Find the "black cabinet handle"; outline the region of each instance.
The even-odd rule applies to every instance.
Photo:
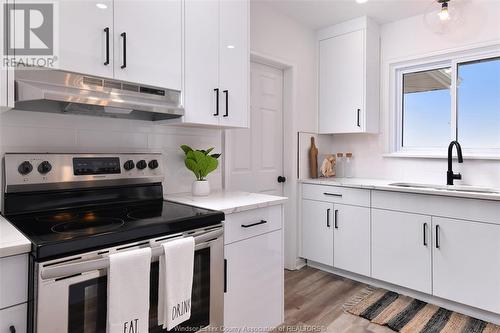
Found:
[[[127,63],[126,51],[127,53],[126,40],[126,33],[124,32],[120,34],[123,40],[123,63],[121,67],[122,69],[126,68],[127,64],[126,61]]]
[[[440,226],[438,225],[437,224],[435,228],[436,230],[436,241],[435,239],[436,243],[435,245],[437,250],[438,249],[440,248],[440,236],[439,238]]]
[[[337,229],[338,229],[338,210],[335,210],[334,213],[334,228]]]
[[[327,209],[327,228],[330,228],[330,209]]]
[[[224,293],[228,292],[227,291],[227,259],[224,259]]]
[[[322,193],[327,196],[342,197],[342,194],[338,194],[330,193],[324,192],[326,193]]]
[[[357,126],[360,127],[361,127],[360,122],[360,111],[362,110],[358,109],[357,110]]]
[[[429,224],[425,223],[423,225],[423,245],[426,246],[428,245],[427,238],[427,231],[428,225]]]
[[[104,63],[104,65],[109,65],[110,61],[110,49],[109,51],[110,43],[109,39],[110,37],[110,28],[108,27],[107,26],[104,30],[104,31],[106,35],[106,59]]]
[[[229,105],[228,107],[229,100],[228,96],[229,96],[228,90],[224,90],[223,92],[225,95],[225,115],[224,113],[223,117],[228,117],[228,113]]]
[[[9,329],[10,333],[16,333],[16,330],[14,326],[10,326]]]
[[[212,115],[214,116],[219,116],[219,89],[217,88],[215,88],[214,91],[216,94],[216,110],[215,114]]]
[[[262,221],[251,224],[246,224],[248,225],[242,224],[241,227],[245,228],[249,228],[254,226],[261,225],[267,223],[267,221],[265,220],[260,220]]]
[[[282,183],[286,182],[286,177],[282,176],[278,176],[277,181],[279,182],[277,183]]]

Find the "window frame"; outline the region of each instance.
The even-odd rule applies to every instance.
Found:
[[[403,120],[403,104],[404,100],[403,89],[403,75],[406,74],[449,67],[451,68],[451,85],[450,90],[451,106],[450,110],[451,114],[450,121],[450,142],[457,139],[459,133],[458,124],[458,106],[457,102],[458,94],[457,80],[458,74],[458,65],[464,63],[500,57],[500,50],[499,45],[492,49],[468,50],[444,55],[411,60],[390,65],[391,78],[390,91],[390,103],[392,124],[389,153],[387,156],[402,157],[409,157],[438,158],[446,156],[447,147],[403,147],[403,131],[404,127]],[[500,159],[500,148],[464,148],[463,151],[466,157],[490,159]]]

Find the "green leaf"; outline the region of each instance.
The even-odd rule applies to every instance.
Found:
[[[219,154],[215,154],[209,155],[212,157],[216,159],[217,159],[221,156],[220,152]]]
[[[210,147],[207,151],[206,149],[205,155],[207,155],[214,150],[214,147],[211,148]]]
[[[195,160],[187,158],[186,160],[185,158],[185,164],[188,169],[194,173],[196,178],[199,179],[200,176],[199,173],[198,165]]]
[[[186,145],[181,145],[180,147],[184,152],[187,155],[189,151],[193,151],[194,150],[190,147]]]
[[[212,172],[216,170],[218,166],[218,160],[210,156],[207,156],[207,164],[206,175],[207,175]]]

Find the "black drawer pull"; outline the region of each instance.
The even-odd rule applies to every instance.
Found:
[[[342,197],[342,194],[329,193],[325,192],[323,194],[327,196]]]
[[[262,221],[251,224],[246,224],[248,225],[242,224],[241,227],[245,228],[249,228],[255,226],[264,224],[268,222],[269,221],[264,220],[260,220]]]
[[[436,249],[440,249],[440,236],[439,234],[440,230],[440,226],[438,225],[437,224],[435,228],[436,232],[436,236],[435,234],[436,238],[435,243]]]
[[[215,88],[214,91],[216,95],[216,110],[215,114],[212,115],[214,116],[218,116],[219,114],[219,89],[217,88]]]
[[[16,333],[16,330],[14,326],[10,326],[9,329],[10,333]]]
[[[330,228],[330,210],[332,209],[327,209],[327,228]]]
[[[428,225],[429,224],[425,223],[423,225],[423,245],[426,246],[428,245],[427,238],[427,229]]]
[[[108,27],[107,26],[104,30],[104,31],[106,34],[106,59],[104,63],[104,65],[109,65],[110,61],[110,28]]]
[[[227,259],[224,259],[224,293],[228,292],[227,291]]]
[[[358,109],[357,110],[357,126],[360,127],[361,127],[360,120],[360,111],[362,110]]]
[[[228,90],[224,90],[223,92],[225,95],[225,115],[224,113],[223,117],[228,117],[229,107],[228,102],[229,104],[229,94]]]
[[[123,69],[127,67],[127,44],[126,46],[127,41],[126,39],[127,37],[125,32],[122,32],[120,36],[122,37],[123,41],[123,62],[121,68]]]
[[[338,212],[337,208],[334,212],[334,228],[337,229],[338,229]]]

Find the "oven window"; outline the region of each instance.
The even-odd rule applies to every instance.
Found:
[[[68,332],[75,333],[106,333],[107,301],[107,276],[101,277],[75,284],[69,287],[68,320]],[[195,252],[194,265],[191,318],[178,326],[171,331],[195,332],[204,327],[208,326],[210,322],[210,248],[206,248]],[[150,327],[149,332],[153,333],[160,332],[168,332],[160,327],[157,322],[157,317],[159,264],[156,262],[151,264],[150,291]]]

